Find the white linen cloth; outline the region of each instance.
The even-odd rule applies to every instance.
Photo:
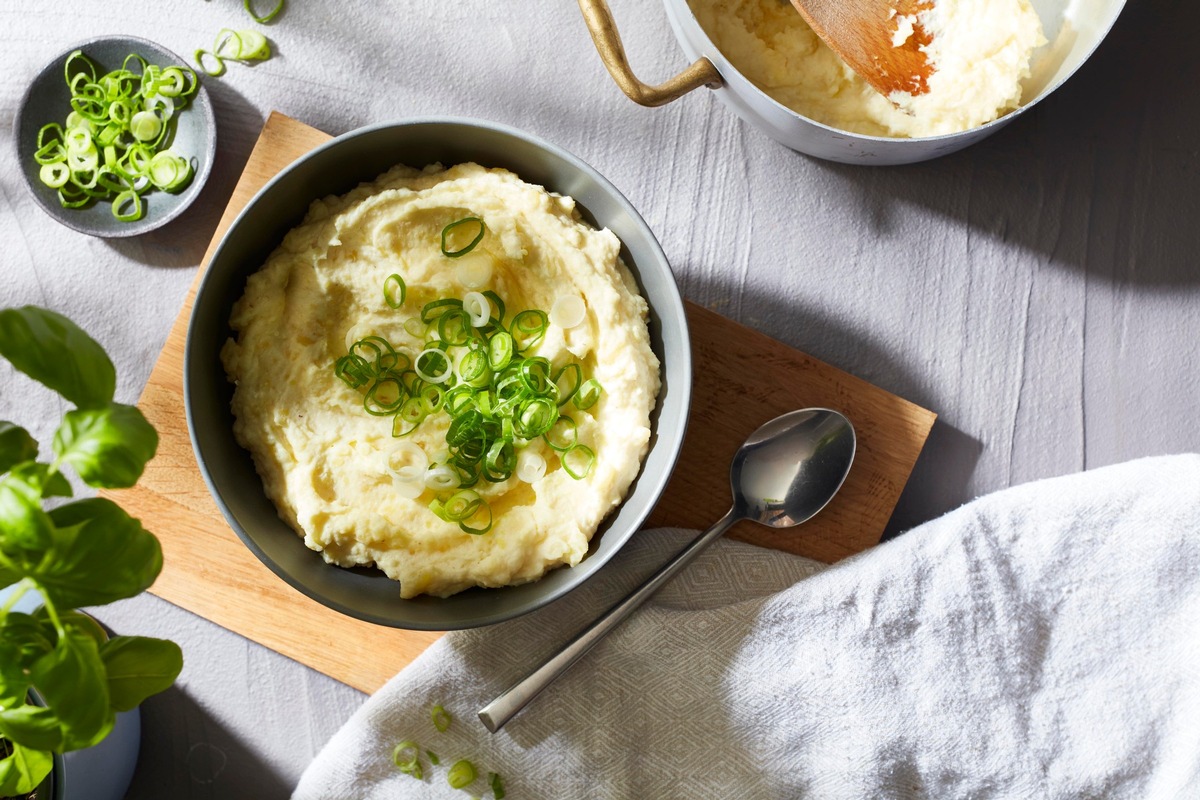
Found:
[[[1200,795],[1200,455],[1153,458],[1021,486],[983,498],[834,567],[731,541],[720,542],[496,735],[488,734],[474,713],[682,544],[679,532],[640,533],[601,574],[561,602],[510,623],[447,635],[373,696],[329,743],[301,779],[293,800],[464,797],[444,780],[449,763],[469,757],[481,775],[469,791],[487,797],[486,773],[502,774],[508,797],[1017,798],[1051,797],[1162,798]],[[411,737],[441,757],[420,782],[397,771],[389,759],[394,744]],[[438,702],[456,717],[447,733],[437,733],[429,717]]]

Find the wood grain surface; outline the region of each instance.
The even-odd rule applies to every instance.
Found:
[[[292,161],[328,139],[326,134],[279,114],[271,114],[251,154],[141,398],[140,407],[160,432],[160,449],[137,488],[111,494],[159,535],[164,549],[164,569],[152,591],[159,596],[363,691],[373,692],[441,634],[390,629],[355,620],[323,607],[285,584],[256,559],[227,526],[209,494],[195,462],[183,413],[182,372],[187,323],[197,285],[216,245],[237,213],[263,184]],[[675,473],[649,523],[702,529],[728,510],[728,460],[747,434],[778,413],[806,406],[824,406],[842,411],[853,421],[860,441],[856,462],[839,496],[800,533],[783,533],[742,522],[729,535],[831,563],[877,544],[934,421],[935,414],[690,302],[687,308],[695,362],[706,367],[696,373],[688,432]]]

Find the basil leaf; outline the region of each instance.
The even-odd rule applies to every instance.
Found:
[[[60,460],[73,466],[85,483],[97,488],[127,488],[133,486],[141,475],[147,462],[153,457],[158,445],[158,434],[136,407],[113,403],[102,409],[81,409],[68,412],[54,437],[53,450]]]
[[[30,615],[17,612],[9,612],[0,628],[0,708],[11,708],[25,703],[25,694],[29,692],[30,681],[29,671],[37,660],[54,648],[54,629],[47,630]]]
[[[33,438],[25,429],[10,422],[0,420],[0,474],[3,474],[19,463],[36,459],[38,448],[37,442]]]
[[[28,557],[40,557],[40,552],[50,544],[53,526],[48,515],[41,507],[42,480],[35,471],[16,468],[0,479],[0,552],[17,562],[17,568]],[[14,572],[0,561],[0,585],[7,585],[23,577],[24,573]]]
[[[146,637],[119,636],[111,639],[100,647],[100,654],[106,668],[111,708],[116,711],[127,711],[136,707],[148,697],[163,691],[173,684],[183,665],[182,653],[178,645],[170,641]]]
[[[111,402],[115,391],[116,379],[114,366],[101,346],[70,320],[54,312],[30,306],[0,310],[0,354],[12,363],[15,368],[61,395],[79,408],[102,408]]]
[[[90,637],[68,630],[65,635],[60,635],[53,651],[43,656],[34,663],[31,672],[34,685],[58,720],[63,736],[63,751],[89,747],[101,741],[111,730],[115,717],[109,706],[109,698],[103,663],[97,645]]]
[[[12,754],[0,761],[0,797],[19,796],[31,792],[39,786],[52,769],[53,761],[51,753],[26,748],[18,744],[14,744]]]
[[[137,595],[151,585],[161,570],[162,556],[158,540],[112,501],[102,498],[91,498],[63,505],[49,512],[54,528],[54,544],[46,556],[29,570],[29,575],[38,582],[40,590],[57,606],[68,608],[104,604]]]
[[[9,708],[21,705],[24,701],[29,687],[29,680],[25,670],[20,649],[15,643],[0,638],[0,708]]]
[[[65,612],[58,612],[59,619],[63,626],[91,638],[101,647],[109,640],[108,632],[91,616],[82,612],[73,610]],[[49,623],[49,618],[43,606],[35,612],[35,618]]]
[[[28,493],[31,499],[59,496],[67,497],[72,496],[73,490],[68,480],[58,471],[51,472],[51,465],[39,462],[27,461],[15,466],[4,480],[18,482],[28,487]]]
[[[10,741],[37,750],[46,750],[55,751],[61,749],[64,742],[63,734],[59,719],[50,709],[27,704],[23,704],[13,708],[0,709],[0,734]]]

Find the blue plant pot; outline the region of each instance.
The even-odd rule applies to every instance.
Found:
[[[139,752],[141,728],[140,708],[117,714],[113,730],[102,742],[91,748],[54,756],[54,767],[48,782],[49,794],[45,795],[53,800],[122,800],[132,780]],[[12,610],[32,614],[41,604],[40,594],[29,592],[18,601]],[[0,605],[12,593],[13,587],[0,588]],[[34,700],[41,705],[41,698],[33,692]]]

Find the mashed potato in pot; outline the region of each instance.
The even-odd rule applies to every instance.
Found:
[[[400,596],[449,595],[473,586],[496,587],[536,580],[552,567],[579,563],[601,521],[623,498],[640,469],[650,438],[650,417],[660,386],[659,363],[650,346],[646,302],[619,256],[620,243],[609,230],[595,230],[580,219],[573,200],[523,182],[507,171],[465,164],[446,169],[397,167],[344,196],[319,199],[248,283],[230,318],[235,335],[221,356],[234,389],[235,436],[252,455],[268,496],[309,547],[340,566],[375,565],[400,583]]]
[[[813,120],[843,130],[874,136],[923,137],[962,131],[985,124],[1018,107],[1022,101],[1022,81],[1029,76],[1033,50],[1045,43],[1040,19],[1028,0],[937,0],[930,9],[914,15],[894,15],[893,47],[902,45],[920,26],[932,39],[922,47],[934,71],[929,80],[929,92],[915,96],[897,92],[886,98],[865,82],[816,35],[788,0],[688,0],[697,20],[713,43],[738,71],[772,99]]]

